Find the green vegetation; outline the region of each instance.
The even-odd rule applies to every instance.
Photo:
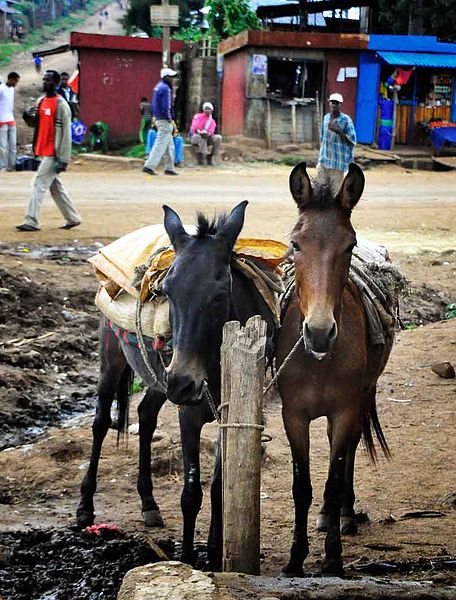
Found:
[[[121,156],[124,156],[134,158],[138,158],[143,159],[145,156],[145,145],[143,144],[136,144],[138,145],[131,146],[126,149],[122,150],[120,153]]]
[[[445,319],[449,319],[456,318],[456,303],[451,303],[446,306]]]
[[[256,15],[250,8],[248,0],[206,0],[206,6],[210,8],[207,18],[212,31],[220,38],[224,39],[246,30],[250,30],[261,29],[261,22]]]
[[[85,5],[84,9],[76,13],[60,17],[51,23],[45,24],[39,29],[32,30],[19,42],[2,43],[0,46],[0,67],[7,65],[15,54],[26,51],[35,51],[42,44],[47,41],[52,39],[57,33],[65,31],[70,31],[85,21],[88,15],[94,14],[99,6],[106,6],[106,0],[89,0]]]
[[[132,394],[135,394],[141,392],[146,386],[144,382],[139,378],[135,377],[133,381],[131,390]]]
[[[205,35],[201,28],[197,26],[191,26],[189,27],[185,27],[180,29],[173,35],[173,39],[179,40],[185,42],[193,42],[195,43],[201,41]]]

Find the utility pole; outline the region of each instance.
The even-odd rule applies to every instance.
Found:
[[[170,26],[163,26],[162,47],[163,45],[162,52],[162,61],[163,67],[167,67],[169,62],[170,54]],[[162,0],[162,6],[169,6],[169,0]]]
[[[161,26],[163,28],[162,41],[162,63],[163,67],[168,67],[171,60],[170,47],[170,30],[172,26],[178,26],[179,20],[179,7],[175,5],[170,5],[169,0],[161,0],[161,5],[151,5],[150,10],[151,25]]]

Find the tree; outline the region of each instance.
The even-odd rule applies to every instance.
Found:
[[[130,0],[128,9],[122,20],[122,25],[128,34],[138,29],[144,31],[151,37],[160,37],[161,33],[161,28],[152,26],[150,20],[150,6],[162,4],[160,0]],[[171,0],[170,4],[179,4],[179,25],[182,27],[191,25],[193,20],[192,13],[199,10],[204,4],[204,0],[179,0],[175,1]]]
[[[443,36],[456,35],[456,4],[454,0],[397,0],[393,2],[386,0],[378,0],[377,24],[374,28],[376,33],[404,34],[417,34]]]
[[[255,13],[250,8],[248,0],[207,0],[206,5],[210,9],[207,17],[211,28],[217,36],[223,39],[249,29],[261,29],[261,23]]]

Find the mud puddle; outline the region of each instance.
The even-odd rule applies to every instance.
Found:
[[[37,530],[26,532],[0,533],[0,597],[5,600],[115,600],[125,573],[132,568],[157,561],[158,557],[155,551],[143,540],[136,536],[131,536],[121,531],[101,529],[96,532],[78,531],[68,528],[57,530]]]
[[[94,255],[103,244],[97,243],[88,246],[80,245],[47,245],[25,244],[21,243],[13,244],[0,243],[0,254],[38,260],[50,260],[64,264],[70,262],[76,262],[81,263],[86,261],[88,257]]]

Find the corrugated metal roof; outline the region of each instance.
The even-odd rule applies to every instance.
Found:
[[[378,51],[401,52],[445,53],[452,54],[456,54],[456,43],[440,42],[435,36],[391,35],[371,34],[369,37],[369,49]]]
[[[456,69],[456,54],[450,54],[426,53],[422,52],[418,53],[412,52],[400,52],[378,51],[377,53],[379,57],[389,64],[393,65],[402,66],[430,67],[433,68],[447,68]]]

